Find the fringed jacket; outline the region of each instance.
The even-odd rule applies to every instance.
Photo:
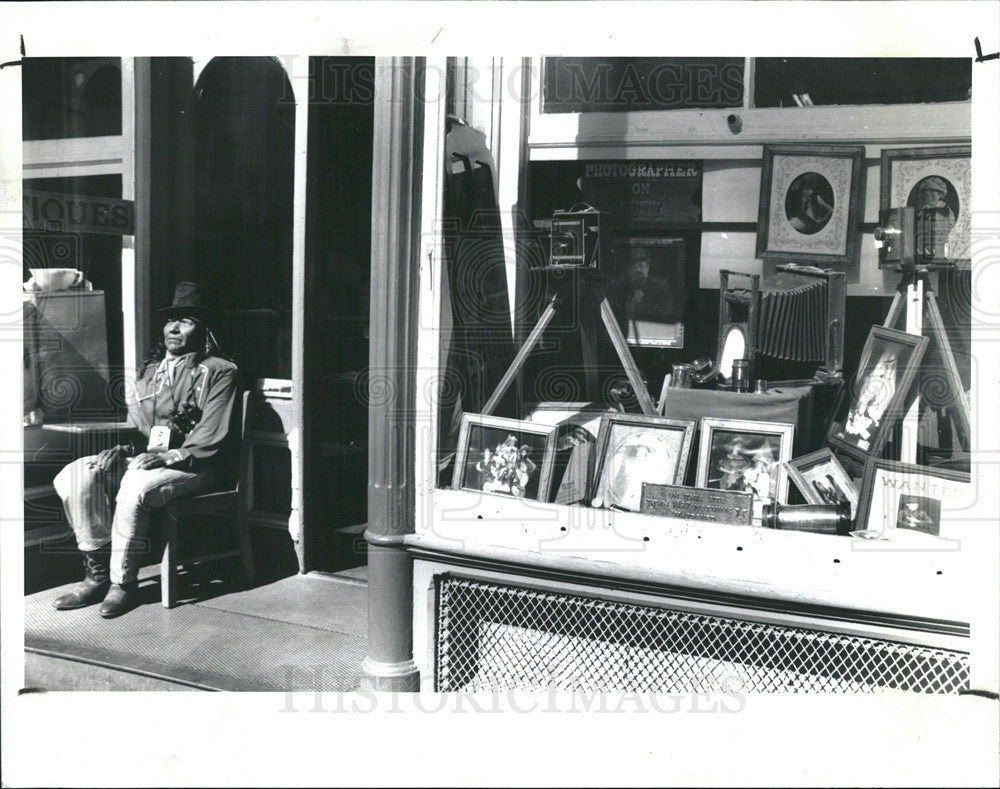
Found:
[[[237,437],[232,435],[231,424],[237,384],[237,368],[233,363],[224,359],[192,352],[180,357],[174,362],[166,358],[158,365],[149,365],[137,381],[134,396],[129,398],[129,422],[148,437],[152,426],[172,424],[175,428],[170,448],[165,457],[167,466],[198,470],[210,465],[228,466],[232,461]]]

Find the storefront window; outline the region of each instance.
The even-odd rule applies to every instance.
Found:
[[[759,58],[755,60],[754,106],[762,108],[808,106],[903,104],[934,102],[964,101],[971,97],[971,61],[966,58]]]
[[[107,136],[122,135],[122,92],[121,63],[119,58],[28,58],[23,61],[23,140],[28,141]]]
[[[542,59],[542,114],[736,108],[774,108],[806,106],[916,104],[969,100],[971,93],[971,65],[966,58],[754,58],[628,58],[558,57]],[[753,95],[743,101],[748,67],[753,75]]]
[[[122,178],[119,174],[57,178],[36,178],[23,180],[25,208],[23,278],[27,283],[32,276],[32,269],[73,269],[82,272],[84,287],[103,294],[105,326],[95,336],[105,335],[105,347],[91,349],[113,369],[120,369],[123,363],[122,283],[122,234],[131,227],[113,228],[114,208],[128,208],[121,200]],[[129,213],[119,210],[125,222],[132,221]]]
[[[542,113],[609,112],[623,112],[674,109],[739,107],[742,103],[744,80],[744,58],[699,57],[695,58],[629,58],[558,57],[543,59]]]

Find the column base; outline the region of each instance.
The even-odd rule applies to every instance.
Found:
[[[359,683],[360,689],[378,692],[418,692],[420,688],[420,677],[419,670],[414,661],[410,660],[399,663],[383,663],[366,658],[362,663],[363,674]]]

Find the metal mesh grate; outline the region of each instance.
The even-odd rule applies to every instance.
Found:
[[[566,690],[676,693],[739,689],[754,692],[875,692],[881,688],[930,693],[955,693],[969,686],[968,654],[889,641],[596,599],[442,576],[437,577],[437,654],[435,684],[438,691],[556,688]]]

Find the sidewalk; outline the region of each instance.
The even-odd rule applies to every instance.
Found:
[[[36,592],[25,597],[25,686],[45,690],[208,690],[281,692],[289,690],[351,691],[357,688],[367,647],[367,586],[365,566],[333,575],[294,575],[245,591],[226,581],[198,581],[196,572],[186,580],[189,598],[170,611],[161,607],[158,568],[151,565],[139,576],[142,605],[120,618],[103,620],[94,606],[74,611],[55,611],[50,602],[71,585]]]

